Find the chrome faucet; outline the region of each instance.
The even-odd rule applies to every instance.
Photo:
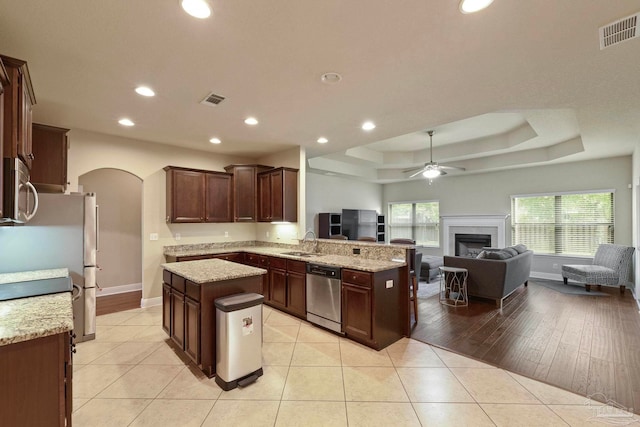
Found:
[[[313,230],[312,231],[311,229],[307,231],[303,237],[302,242],[303,247],[304,247],[304,243],[308,242],[307,238],[310,234],[312,236],[313,248],[313,250],[314,254],[317,250],[317,238]]]

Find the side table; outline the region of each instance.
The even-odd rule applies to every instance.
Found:
[[[468,270],[464,268],[441,266],[440,268],[440,285],[439,302],[442,304],[452,306],[468,306],[467,282],[468,274]]]

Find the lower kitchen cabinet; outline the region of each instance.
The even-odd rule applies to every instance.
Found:
[[[306,263],[304,262],[292,260],[287,260],[287,309],[293,314],[306,319]]]
[[[72,387],[71,336],[69,331],[57,334],[16,343],[0,347],[0,426],[28,426],[32,427],[47,426],[71,426],[72,398]]]
[[[162,327],[165,332],[171,336],[171,304],[172,306],[171,297],[171,288],[170,284],[163,283],[163,308]]]
[[[403,336],[403,332],[400,308],[402,304],[401,298],[399,269],[387,270],[375,273],[346,269],[342,269],[342,311],[343,331],[347,337],[379,350],[398,340]]]
[[[173,289],[171,296],[171,338],[180,348],[184,348],[184,339],[185,335],[184,330],[184,307],[185,299],[184,294]]]
[[[196,364],[200,364],[200,303],[186,296],[184,305],[185,311],[185,332],[184,351]]]
[[[269,299],[266,301],[276,308],[284,309],[287,305],[287,282],[286,259],[274,257],[269,257]]]

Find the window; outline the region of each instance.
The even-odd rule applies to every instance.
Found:
[[[417,245],[439,247],[439,201],[431,201],[429,202],[421,202],[389,203],[389,227],[388,227],[390,239],[401,238],[407,238],[415,240]]]
[[[613,243],[614,233],[614,195],[613,191],[572,193],[512,196],[512,239],[514,244],[523,243],[535,252],[545,254],[555,254],[589,256],[593,256],[599,244],[604,243]]]

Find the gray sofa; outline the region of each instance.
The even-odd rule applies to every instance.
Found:
[[[468,269],[468,295],[496,300],[497,307],[502,307],[502,301],[521,285],[527,286],[530,273],[533,251],[528,250],[507,259],[483,259],[463,257],[444,256],[444,266],[464,268]]]

